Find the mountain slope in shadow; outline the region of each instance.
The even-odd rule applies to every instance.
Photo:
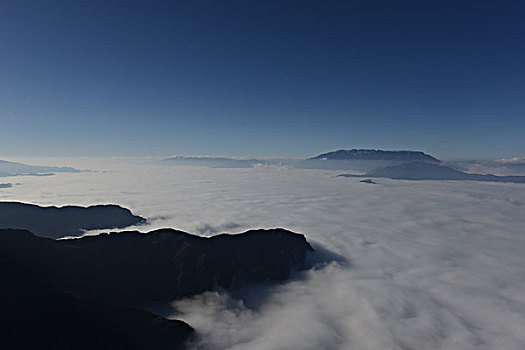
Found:
[[[456,180],[479,181],[502,182],[525,183],[525,176],[498,176],[490,174],[474,174],[462,172],[443,165],[421,162],[412,162],[408,163],[386,167],[370,171],[363,175],[345,174],[337,175],[343,177],[361,177],[384,178],[406,180]]]
[[[3,279],[2,300],[6,301],[2,314],[7,323],[3,330],[2,340],[16,344],[18,349],[35,345],[41,349],[95,348],[100,349],[175,349],[183,347],[183,343],[192,332],[191,327],[180,321],[170,321],[143,310],[143,305],[152,302],[168,301],[204,292],[218,286],[225,288],[235,288],[247,283],[258,283],[270,281],[282,281],[288,278],[292,270],[303,266],[307,252],[313,250],[304,236],[283,229],[255,230],[236,235],[221,235],[205,238],[170,229],[157,230],[146,234],[135,231],[107,234],[67,240],[54,240],[38,237],[25,230],[0,229],[0,259]]]
[[[58,238],[66,236],[80,236],[86,230],[122,228],[143,223],[146,221],[143,217],[133,215],[130,210],[116,205],[97,205],[88,207],[72,206],[57,207],[53,206],[49,207],[43,207],[36,205],[17,202],[0,202],[0,228],[12,228],[29,230],[38,236],[50,238]]]

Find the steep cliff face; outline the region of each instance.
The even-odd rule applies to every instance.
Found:
[[[302,266],[307,252],[313,250],[304,236],[283,229],[255,230],[236,235],[221,235],[205,238],[170,229],[157,230],[146,234],[135,231],[58,241],[37,237],[28,231],[4,229],[0,231],[0,252],[3,280],[2,297],[10,302],[4,309],[4,317],[10,320],[6,339],[32,346],[35,338],[25,338],[26,332],[36,332],[39,344],[48,344],[41,348],[113,348],[117,347],[159,349],[182,347],[183,342],[192,332],[191,326],[179,321],[170,321],[140,309],[147,302],[166,301],[207,291],[216,286],[231,288],[247,283],[287,279],[293,268]],[[91,340],[82,343],[83,335]]]

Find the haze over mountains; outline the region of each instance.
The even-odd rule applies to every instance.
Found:
[[[164,159],[165,162],[172,165],[187,166],[206,166],[212,168],[251,168],[257,166],[275,166],[290,165],[294,164],[297,160],[282,158],[261,158],[263,159],[250,158],[246,159],[242,158],[199,156],[185,156],[177,155],[179,156],[168,157]]]
[[[300,168],[312,168],[331,169],[336,170],[358,168],[362,167],[366,168],[397,164],[409,161],[418,161],[439,162],[439,160],[429,155],[419,151],[391,151],[358,149],[340,150],[326,153],[306,159],[293,159],[273,158],[257,159],[253,158],[249,159],[221,157],[197,156],[177,156],[165,158],[165,161],[173,165],[192,166],[206,166],[214,168],[248,168],[256,166],[290,166]]]
[[[340,150],[326,153],[306,159],[291,159],[275,158],[257,159],[253,158],[249,159],[221,157],[197,156],[176,156],[165,158],[165,161],[174,165],[197,166],[208,166],[214,168],[247,168],[258,166],[283,165],[304,168],[321,168],[328,169],[332,167],[336,170],[342,168],[355,167],[364,164],[368,167],[389,164],[397,164],[401,162],[416,161],[439,162],[439,160],[429,155],[419,151],[391,151],[360,149],[354,149],[350,150]],[[366,161],[363,163],[358,161]]]
[[[58,172],[79,172],[80,170],[75,169],[71,167],[63,167],[43,166],[29,165],[21,163],[0,160],[0,177],[16,176],[27,175],[38,176],[42,176],[51,175]]]
[[[221,157],[193,156],[173,156],[165,159],[165,161],[174,165],[191,166],[207,166],[213,168],[250,168],[256,165],[269,165],[276,163],[271,161],[266,160],[248,159],[241,159]]]
[[[256,166],[284,166],[307,169],[344,170],[351,171],[355,174],[342,174],[341,176],[351,177],[357,175],[395,179],[416,180],[455,180],[478,181],[509,182],[522,183],[525,179],[519,176],[500,176],[488,173],[479,174],[462,171],[461,169],[468,169],[475,165],[481,165],[504,168],[507,172],[515,171],[519,173],[525,166],[525,162],[519,159],[508,161],[494,161],[444,162],[430,155],[420,151],[391,151],[367,149],[356,149],[346,150],[342,149],[335,151],[321,154],[304,160],[266,159],[262,160],[252,159],[240,159],[221,157],[190,157],[178,156],[164,159],[172,165],[200,166],[206,166],[214,168],[250,168]]]
[[[477,174],[467,173],[453,169],[449,167],[437,164],[422,162],[409,162],[398,165],[390,166],[369,171],[365,175],[345,174],[337,175],[343,177],[361,177],[384,178],[403,180],[452,180],[475,181],[504,182],[525,183],[525,176],[498,176],[490,174]]]
[[[307,169],[317,169],[350,171],[354,174],[364,174],[384,168],[400,165],[410,162],[422,162],[444,166],[454,170],[470,174],[504,176],[518,176],[525,175],[525,159],[517,157],[512,159],[486,160],[442,161],[426,153],[419,151],[391,151],[368,149],[356,149],[346,150],[342,149],[335,151],[324,153],[305,159],[277,158],[245,158],[198,156],[175,156],[164,158],[161,164],[184,166],[204,166],[212,168],[250,168],[264,166],[277,166]],[[0,161],[0,176],[39,175],[50,175],[57,172],[80,172],[72,167],[57,167],[26,165],[21,163]],[[477,178],[457,174],[453,177],[457,180],[473,180]],[[6,188],[13,187],[11,183],[0,184],[0,188]],[[440,168],[428,166],[427,172],[438,169]],[[479,181],[490,181],[490,176]],[[497,178],[493,177],[493,181],[501,181]],[[411,171],[405,167],[405,171]],[[417,177],[414,173],[413,177]]]

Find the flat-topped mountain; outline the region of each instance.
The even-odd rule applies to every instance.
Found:
[[[2,295],[9,305],[3,312],[4,319],[8,321],[6,335],[7,341],[16,341],[19,348],[35,345],[39,348],[68,349],[75,348],[87,349],[94,346],[98,349],[122,348],[139,349],[178,349],[191,332],[191,327],[180,321],[170,321],[142,310],[142,306],[149,302],[160,302],[201,293],[215,287],[234,288],[243,284],[286,280],[292,270],[303,265],[307,252],[313,250],[304,236],[283,229],[255,230],[236,235],[224,234],[206,238],[170,229],[157,230],[145,234],[135,231],[107,234],[67,240],[54,240],[37,237],[28,231],[7,229],[0,229],[0,263],[2,267]]]
[[[475,174],[462,172],[446,166],[424,162],[411,162],[398,165],[390,166],[370,171],[363,175],[345,174],[338,175],[345,177],[362,177],[385,178],[405,180],[458,180],[479,181],[504,182],[525,183],[525,176],[498,176],[490,174]]]
[[[30,231],[39,236],[51,238],[58,238],[66,236],[79,236],[86,230],[121,228],[142,223],[146,221],[144,218],[132,214],[130,210],[116,205],[98,205],[86,207],[74,206],[54,207],[43,207],[36,205],[17,202],[0,202],[0,228],[6,228],[25,229]]]
[[[439,160],[421,151],[387,151],[381,150],[359,149],[353,149],[351,150],[340,150],[322,154],[309,159],[319,159],[342,160],[379,160],[404,161],[415,161],[438,162]]]
[[[402,164],[407,162],[420,161],[432,163],[437,163],[441,161],[429,155],[419,151],[387,151],[379,150],[353,149],[351,150],[340,150],[326,153],[300,161],[294,165],[298,168],[336,170],[346,170],[359,173],[363,173],[375,169]]]

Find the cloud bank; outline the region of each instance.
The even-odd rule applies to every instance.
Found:
[[[200,167],[172,167],[146,161],[79,159],[62,160],[65,165],[98,171],[41,178],[24,177],[18,186],[2,189],[0,200],[16,200],[44,205],[117,203],[146,218],[155,217],[142,231],[163,227],[171,227],[205,235],[223,231],[240,232],[250,228],[282,227],[305,234],[308,239],[345,258],[349,263],[332,262],[300,274],[288,283],[241,291],[243,299],[218,291],[175,302],[173,317],[183,319],[196,328],[198,336],[190,346],[195,349],[523,349],[525,345],[525,269],[523,225],[523,212],[525,208],[525,186],[520,184],[441,181],[413,182],[382,179],[375,186],[359,183],[359,179],[337,178],[334,171],[283,168],[215,169]]]

